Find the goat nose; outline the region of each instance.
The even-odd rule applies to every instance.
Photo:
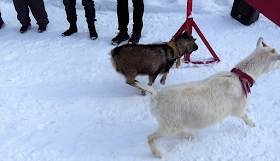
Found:
[[[194,51],[198,49],[198,45],[197,44],[193,44],[195,45],[192,47],[194,47]]]

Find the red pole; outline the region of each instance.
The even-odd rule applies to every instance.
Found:
[[[170,41],[170,42],[173,41],[174,41],[174,37],[175,37],[183,33],[183,32],[187,27],[187,21],[184,22],[184,23],[180,28],[175,34]]]
[[[187,18],[186,23],[187,21],[187,27],[188,33],[192,34],[193,18],[191,15],[192,13],[192,4],[193,0],[188,0],[187,3]],[[184,61],[186,62],[190,62],[190,54],[189,53],[185,55],[184,56]]]
[[[187,18],[183,25],[181,26],[179,30],[178,30],[170,41],[173,41],[173,38],[183,33],[183,31],[187,29],[190,34],[192,33],[192,28],[193,18],[189,18],[190,14],[191,16],[192,10],[192,0],[188,0],[187,5]]]
[[[206,46],[216,61],[219,62],[220,61],[218,57],[215,53],[214,51],[204,36],[198,27],[195,22],[193,22],[193,26],[196,31]]]
[[[192,11],[192,4],[193,0],[188,0],[187,5],[187,29],[190,34],[192,34],[193,19],[193,17],[191,17]]]
[[[215,62],[219,62],[220,61],[218,57],[215,53],[213,49],[211,47],[202,33],[194,21],[192,15],[192,8],[193,0],[188,0],[187,3],[187,17],[185,22],[184,23],[172,38],[169,42],[174,41],[174,37],[175,37],[181,34],[186,30],[191,34],[192,34],[192,26],[196,30],[198,34],[208,49],[214,58],[215,59],[211,60],[204,62],[200,61],[192,62],[194,64],[207,64]],[[188,53],[184,55],[184,60],[186,63],[191,62],[190,59],[190,53]]]

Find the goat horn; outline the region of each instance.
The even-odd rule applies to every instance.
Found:
[[[257,47],[262,46],[263,47],[262,41],[263,43],[263,38],[261,36],[258,40],[257,45]]]

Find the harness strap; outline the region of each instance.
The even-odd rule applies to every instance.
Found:
[[[171,42],[163,42],[166,44],[171,47],[178,58],[177,57],[176,68],[178,68],[181,64],[181,59],[180,61],[181,58],[178,47],[177,47],[175,42],[173,41]]]

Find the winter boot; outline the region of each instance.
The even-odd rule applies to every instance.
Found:
[[[90,35],[90,38],[93,40],[97,39],[98,35],[96,31],[95,25],[94,22],[92,23],[88,23],[88,27]]]
[[[63,38],[64,36],[68,36],[72,35],[72,34],[77,32],[77,27],[76,23],[72,23],[74,24],[70,24],[70,28],[63,33],[62,34]]]
[[[0,18],[0,29],[2,29],[3,28],[5,24],[1,17]]]
[[[21,30],[20,28],[20,33],[24,33],[28,31],[30,29],[31,25],[32,24],[27,24],[29,25],[22,25]]]
[[[116,37],[111,40],[111,44],[116,45],[117,45],[124,41],[129,39],[129,34],[128,36],[127,32],[119,32],[119,33]]]
[[[39,25],[38,30],[39,33],[41,33],[45,31],[47,27],[47,25]]]
[[[137,44],[139,41],[141,37],[141,32],[139,32],[135,31],[135,33],[134,31],[131,37],[128,42],[130,44]]]

